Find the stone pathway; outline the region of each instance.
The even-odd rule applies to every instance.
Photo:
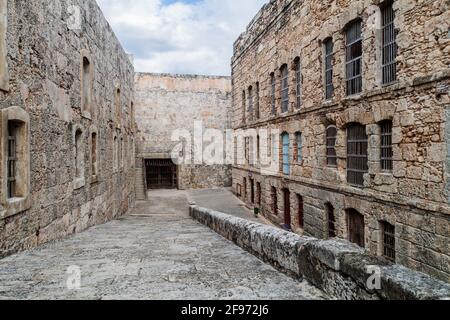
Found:
[[[51,243],[34,250],[17,254],[0,260],[0,299],[164,299],[324,299],[324,293],[305,282],[300,283],[282,274],[218,235],[206,227],[189,218],[187,211],[187,197],[184,191],[158,191],[150,194],[150,202],[139,202],[131,214],[118,220],[98,226],[59,242]],[[81,287],[78,291],[67,289],[68,269],[72,265],[71,274],[79,268],[81,272]]]

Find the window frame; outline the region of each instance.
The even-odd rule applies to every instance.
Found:
[[[333,38],[330,37],[324,40],[324,76],[325,96],[325,100],[332,100],[334,96],[334,91],[333,76],[334,70],[333,65],[334,51],[334,47]]]
[[[271,113],[272,115],[276,115],[277,114],[276,101],[276,79],[275,74],[273,71],[270,75],[271,89]]]
[[[272,186],[271,189],[271,210],[273,215],[278,216],[279,212],[278,211],[278,196],[277,192],[278,192],[276,187],[274,186]]]
[[[280,86],[281,106],[281,113],[285,113],[289,112],[289,69],[286,63],[280,69]]]
[[[383,172],[390,173],[393,171],[393,151],[392,136],[393,122],[390,120],[384,120],[379,123],[380,131],[380,167]]]
[[[362,79],[363,71],[362,72],[363,64],[363,47],[362,24],[362,19],[357,19],[347,25],[345,29],[345,61],[346,71],[345,75],[346,85],[346,96],[350,96],[355,95],[362,93],[363,77]],[[360,49],[360,55],[355,55],[352,51],[357,51],[359,45]],[[356,72],[359,67],[359,73]]]
[[[396,230],[395,225],[393,225],[386,221],[380,221],[381,237],[381,243],[382,249],[381,253],[383,257],[395,263],[396,259],[396,236],[395,234]]]
[[[396,39],[397,37],[397,33],[395,29],[395,11],[393,8],[393,0],[388,0],[380,5],[382,38],[381,40],[382,78],[382,85],[388,85],[393,83],[397,81],[397,67],[396,60],[398,52],[398,48]]]
[[[368,136],[366,132],[366,126],[359,123],[352,123],[347,126],[347,148],[346,152],[347,156],[347,183],[353,186],[358,187],[364,187],[364,176],[368,171]],[[354,136],[351,136],[350,129],[355,129]],[[359,129],[359,132],[356,130]],[[361,134],[361,137],[358,135]],[[362,152],[365,151],[365,154]]]
[[[296,109],[300,109],[302,105],[302,76],[301,61],[299,57],[297,57],[294,61],[295,78],[296,92]]]
[[[336,145],[338,133],[338,128],[334,125],[329,125],[326,129],[326,150],[327,166],[331,168],[337,168],[337,158]],[[336,133],[335,134],[334,136],[329,135],[331,129],[334,129]],[[334,141],[331,144],[330,141]]]
[[[282,155],[282,162],[281,164],[282,170],[281,170],[284,175],[290,175],[290,134],[287,132],[283,132],[281,135]]]
[[[91,120],[94,113],[92,101],[93,83],[93,66],[91,56],[87,50],[83,49],[81,52],[81,60],[80,77],[81,89],[80,93],[81,105],[81,112],[83,117]],[[85,59],[88,63],[88,70],[85,69]],[[86,77],[86,72],[88,73]],[[86,81],[88,82],[86,85]]]

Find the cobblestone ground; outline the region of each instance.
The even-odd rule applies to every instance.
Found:
[[[189,218],[187,211],[187,193],[177,191],[163,192],[153,192],[149,202],[140,202],[131,214],[121,219],[93,228],[64,240],[46,245],[35,250],[21,253],[0,260],[0,299],[189,299],[321,299],[325,297],[322,292],[306,282],[301,283],[282,274],[218,235],[206,227]],[[81,270],[81,288],[77,290],[69,290],[66,285],[69,275],[67,271],[70,266],[78,266]]]

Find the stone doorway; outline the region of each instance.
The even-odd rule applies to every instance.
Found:
[[[171,159],[145,159],[145,167],[147,187],[148,190],[159,189],[175,189],[178,187],[177,176],[177,168]]]

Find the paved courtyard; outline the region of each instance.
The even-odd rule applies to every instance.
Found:
[[[34,250],[17,254],[0,260],[0,299],[189,299],[323,299],[325,294],[306,282],[301,283],[282,274],[190,218],[187,212],[187,201],[192,198],[192,194],[181,191],[156,191],[151,193],[149,202],[139,202],[131,213],[121,219],[93,228],[64,240],[46,245]],[[68,279],[78,267],[81,271],[81,288],[77,290],[69,290],[67,286]],[[201,192],[195,196],[201,205]],[[232,196],[219,191],[215,195]],[[214,201],[210,193],[206,201]],[[245,210],[239,213],[245,215]]]

